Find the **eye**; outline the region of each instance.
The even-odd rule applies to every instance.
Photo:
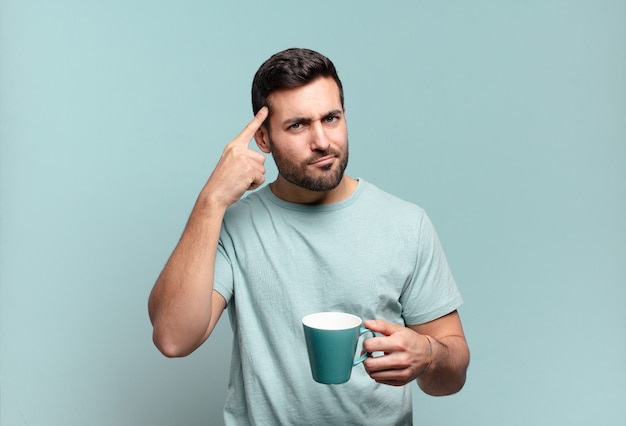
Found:
[[[295,123],[291,125],[290,124],[289,129],[296,130],[300,129],[301,127],[301,123]]]
[[[327,123],[334,123],[339,121],[341,117],[338,115],[329,115],[324,118],[324,122]]]

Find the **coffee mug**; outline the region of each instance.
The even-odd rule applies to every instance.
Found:
[[[319,383],[328,384],[338,384],[345,383],[350,379],[352,368],[365,360],[370,354],[366,353],[355,359],[356,348],[360,336],[367,332],[375,333],[362,325],[362,320],[357,316],[351,314],[339,312],[321,312],[305,316],[302,321],[313,379]]]

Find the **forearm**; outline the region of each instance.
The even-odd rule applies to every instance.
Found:
[[[465,338],[461,336],[450,336],[444,337],[439,340],[429,336],[432,346],[432,360],[426,372],[417,377],[417,382],[420,388],[426,393],[433,396],[441,396],[453,394],[461,390],[465,383],[467,368],[469,364],[469,350]]]
[[[260,129],[268,114],[268,107],[263,107],[237,137],[227,144],[216,166],[197,199],[184,232],[161,274],[155,284],[149,300],[149,313],[153,326],[153,339],[158,348],[167,356],[184,356],[196,349],[210,334],[226,304],[225,299],[213,291],[215,262],[222,221],[227,207],[238,201],[246,191],[258,188],[265,181],[264,155],[248,148],[250,141]]]
[[[153,338],[156,346],[167,356],[184,356],[196,349],[206,338],[211,325],[214,265],[222,219],[225,209],[213,206],[202,193],[194,208],[180,240],[156,282],[149,300],[149,313],[153,326]]]

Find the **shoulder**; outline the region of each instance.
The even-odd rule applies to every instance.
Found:
[[[247,194],[237,202],[228,207],[223,218],[223,228],[229,233],[247,232],[246,229],[254,223],[259,223],[272,214],[273,203],[270,202],[264,192],[269,191],[269,187],[263,187],[255,191]]]
[[[263,206],[270,204],[266,192],[270,191],[269,186],[264,186],[253,192],[248,193],[235,203],[228,207],[226,214],[227,217],[259,209]]]
[[[363,186],[362,200],[373,207],[377,207],[386,211],[396,211],[402,214],[407,214],[421,216],[425,216],[425,210],[419,205],[410,201],[401,198],[384,190],[377,186],[361,179],[361,183]]]

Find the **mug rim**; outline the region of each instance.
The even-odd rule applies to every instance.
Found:
[[[351,329],[360,326],[362,323],[362,319],[356,315],[344,312],[334,311],[328,311],[326,312],[320,312],[309,314],[302,318],[303,325],[313,329],[328,330],[342,330]],[[341,323],[337,324],[337,319],[340,319]]]

